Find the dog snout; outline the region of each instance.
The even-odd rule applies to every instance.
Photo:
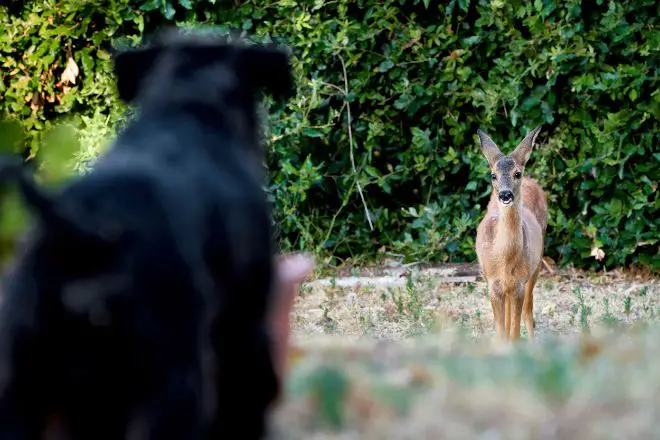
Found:
[[[499,199],[503,202],[509,202],[513,200],[514,196],[513,192],[508,190],[504,190],[499,192]]]

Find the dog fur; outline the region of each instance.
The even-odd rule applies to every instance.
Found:
[[[147,439],[160,440],[218,438],[236,428],[240,438],[255,439],[264,436],[266,410],[278,391],[265,318],[275,271],[270,212],[263,190],[262,150],[255,108],[260,91],[285,99],[294,92],[288,54],[274,47],[225,43],[217,39],[169,31],[149,47],[119,53],[114,60],[120,99],[138,106],[139,113],[89,173],[72,181],[53,195],[38,187],[26,171],[16,171],[20,188],[38,220],[30,242],[5,282],[0,320],[0,437],[4,440],[38,440],[53,414],[64,420],[70,439]]]

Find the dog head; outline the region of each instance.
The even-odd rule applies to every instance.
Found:
[[[180,31],[175,29],[170,29],[159,34],[152,44],[147,47],[120,52],[113,58],[119,96],[123,101],[140,105],[180,100],[196,100],[228,106],[250,97],[255,98],[262,92],[279,99],[288,99],[295,93],[289,55],[285,50],[274,45],[250,45],[239,42],[229,42],[223,38]]]

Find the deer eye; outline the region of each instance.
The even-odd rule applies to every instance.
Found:
[[[497,179],[497,177],[495,173],[491,173],[491,178],[493,181]]]
[[[516,171],[514,174],[514,178],[516,179],[520,179],[522,177],[522,173],[520,171]]]

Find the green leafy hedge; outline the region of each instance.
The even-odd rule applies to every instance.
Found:
[[[474,232],[490,193],[487,164],[479,152],[475,132],[480,126],[489,132],[505,151],[513,148],[529,128],[541,123],[546,125],[527,168],[549,193],[550,219],[545,253],[561,263],[598,268],[640,263],[659,270],[659,211],[660,149],[658,139],[660,112],[660,3],[652,0],[594,1],[453,0],[445,2],[391,0],[327,1],[113,0],[75,1],[29,0],[18,17],[0,13],[1,106],[6,115],[23,122],[33,154],[39,149],[40,133],[62,115],[76,126],[83,147],[74,160],[76,167],[98,154],[127,110],[116,101],[108,54],[112,44],[137,44],[143,35],[169,23],[188,26],[212,24],[222,30],[241,29],[255,38],[271,37],[294,48],[299,95],[286,106],[271,104],[268,131],[272,190],[283,247],[312,249],[341,259],[396,254],[419,260],[474,260]]]

